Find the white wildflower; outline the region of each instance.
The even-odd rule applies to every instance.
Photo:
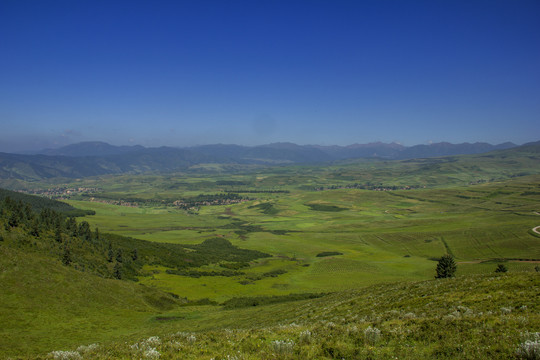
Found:
[[[143,353],[144,358],[149,359],[159,359],[160,355],[161,356],[160,352],[155,349],[150,347]]]
[[[50,353],[49,352],[48,356],[56,360],[69,360],[76,359],[74,360],[82,359],[82,356],[76,351],[54,351]]]
[[[88,353],[96,350],[100,347],[99,346],[98,344],[92,344],[85,346],[86,345],[82,345],[77,348],[77,352],[82,353]]]
[[[192,334],[186,337],[186,341],[189,343],[193,343],[197,340],[196,339],[195,335]]]
[[[157,336],[153,336],[143,341],[143,342],[141,343],[147,347],[155,347],[160,345],[161,343],[161,339]]]
[[[291,340],[287,339],[289,340],[275,340],[271,342],[271,345],[272,349],[276,355],[283,355],[292,354],[295,343]]]
[[[503,314],[509,314],[513,311],[511,310],[513,309],[505,307],[501,307],[501,309],[500,309]]]
[[[516,352],[519,357],[526,359],[536,360],[540,359],[540,341],[535,341],[527,340],[519,345],[517,350]]]
[[[364,334],[366,341],[371,344],[374,344],[381,339],[381,332],[378,328],[369,326],[369,327],[365,329]]]
[[[311,342],[311,338],[312,334],[311,331],[307,330],[305,330],[301,332],[299,336],[299,342],[308,344],[309,343]]]

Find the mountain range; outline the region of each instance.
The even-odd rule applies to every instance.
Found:
[[[204,163],[282,165],[289,164],[311,164],[358,158],[373,158],[391,160],[398,160],[468,154],[477,154],[497,150],[516,148],[515,144],[509,142],[496,145],[481,142],[473,143],[452,144],[445,142],[407,147],[396,143],[383,143],[355,144],[347,146],[298,145],[291,143],[278,143],[256,146],[227,145],[221,144],[196,146],[183,148],[169,147],[161,147],[149,148],[138,145],[132,146],[116,146],[101,142],[83,142],[54,149],[48,149],[32,154],[22,154],[0,153],[0,179],[35,180],[58,177],[75,178],[108,174],[129,173],[140,173],[152,171],[165,172],[185,170],[195,165]]]

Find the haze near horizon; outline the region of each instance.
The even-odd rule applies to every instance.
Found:
[[[496,144],[510,141],[519,144],[538,140],[540,128],[540,4],[536,1],[458,1],[428,2],[369,1],[347,2],[300,1],[224,2],[215,1],[150,3],[141,1],[95,2],[44,1],[40,2],[3,1],[0,5],[0,84],[0,152],[14,152],[52,148],[95,139],[115,145],[172,146],[183,147],[201,144],[226,143],[257,145],[283,141],[300,144],[343,145],[381,141],[409,145],[446,141],[453,143],[481,141]]]

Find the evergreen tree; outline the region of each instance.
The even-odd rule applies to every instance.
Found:
[[[118,249],[116,253],[116,260],[117,262],[122,263],[123,261],[123,256],[122,249]]]
[[[109,245],[107,255],[107,260],[108,262],[112,262],[114,257],[114,252],[112,248],[112,244],[110,242]]]
[[[11,228],[18,227],[19,224],[21,219],[16,211],[12,211],[8,219],[8,221],[7,223]]]
[[[40,233],[39,224],[37,220],[38,219],[34,219],[31,224],[30,229],[30,233],[32,236],[39,237]]]
[[[66,228],[72,237],[76,237],[78,232],[78,229],[76,221],[73,217],[71,217],[66,220]]]
[[[69,266],[72,262],[71,252],[67,244],[64,245],[64,250],[62,256],[62,263],[67,266],[68,264]]]
[[[132,253],[132,260],[135,261],[138,259],[138,252],[137,248],[135,248]]]
[[[113,271],[113,275],[115,279],[122,279],[122,273],[121,264],[117,262],[114,267]]]
[[[56,242],[61,243],[63,241],[62,237],[62,233],[61,228],[57,227],[55,230],[55,235],[54,237]]]
[[[21,208],[23,220],[27,222],[28,221],[32,220],[34,217],[34,213],[31,208],[29,204],[28,203],[21,207]]]
[[[449,278],[454,277],[457,267],[455,263],[454,259],[452,255],[447,254],[443,256],[442,256],[439,261],[437,265],[436,272],[437,274],[435,278]]]
[[[507,267],[503,264],[498,264],[498,265],[495,271],[497,273],[506,273],[508,271]]]
[[[92,235],[91,234],[89,223],[85,221],[82,221],[79,226],[78,229],[78,237],[83,240],[90,240]]]

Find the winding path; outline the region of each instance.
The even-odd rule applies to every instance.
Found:
[[[538,234],[540,234],[540,226],[536,226],[538,227],[535,227],[531,230],[534,232]],[[540,213],[538,212],[534,212],[534,214],[539,215],[540,215]]]

